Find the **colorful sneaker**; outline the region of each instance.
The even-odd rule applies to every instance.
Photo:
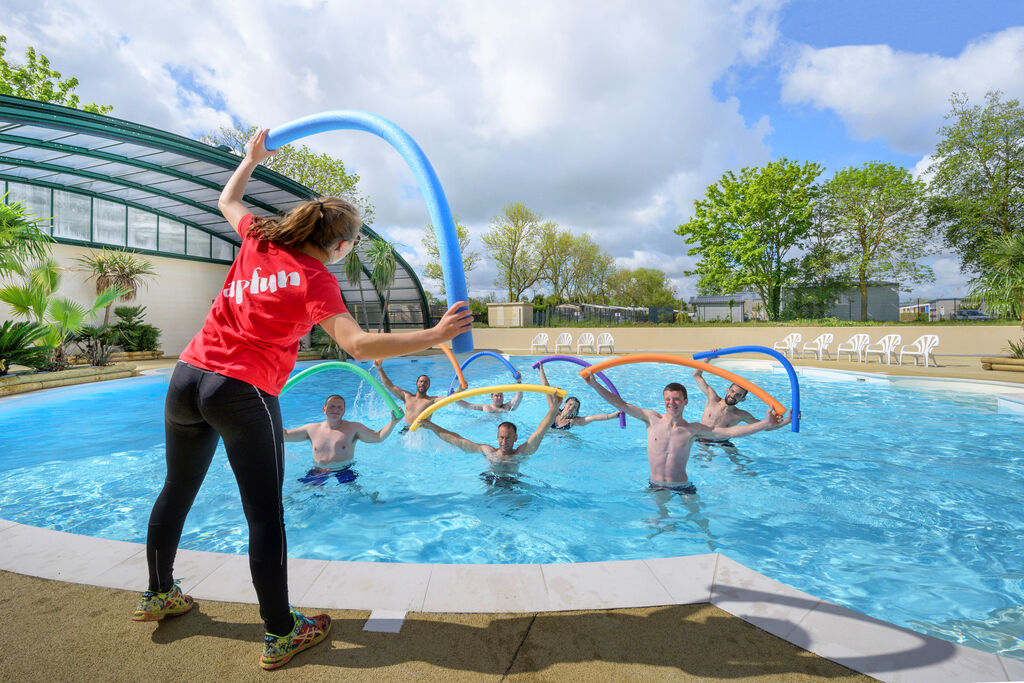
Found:
[[[315,645],[325,639],[330,629],[331,618],[324,613],[309,619],[292,608],[291,612],[295,622],[292,631],[284,636],[276,636],[269,633],[265,634],[265,648],[260,660],[260,666],[266,670],[276,669],[288,663],[294,655]]]
[[[178,616],[187,612],[195,605],[192,597],[181,592],[178,579],[170,591],[161,593],[150,591],[143,592],[138,606],[132,617],[133,621],[155,621],[170,617]]]

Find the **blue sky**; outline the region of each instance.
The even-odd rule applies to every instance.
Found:
[[[1008,98],[1024,98],[1024,1],[864,0],[649,0],[631,5],[611,0],[481,3],[468,0],[366,2],[311,0],[183,3],[151,6],[119,0],[107,2],[7,0],[3,32],[8,38],[8,59],[17,60],[29,44],[49,56],[54,68],[79,78],[82,100],[114,105],[114,116],[194,136],[240,122],[271,127],[325,109],[360,109],[386,116],[411,133],[432,161],[458,218],[469,227],[474,246],[506,204],[517,200],[575,233],[587,232],[623,266],[665,269],[683,297],[695,293],[694,280],[681,274],[695,263],[673,230],[692,216],[693,204],[722,173],[784,157],[822,163],[828,176],[844,167],[882,159],[920,172],[927,167],[952,91],[963,91],[979,103],[987,90],[1002,89]],[[395,242],[414,267],[425,263],[420,237],[429,217],[402,158],[370,135],[336,133],[304,139],[310,147],[343,158],[377,208],[374,228]],[[941,253],[928,258],[937,280],[908,294],[926,297],[963,295],[966,282],[954,255]],[[469,276],[471,294],[494,292],[494,266],[486,258]]]

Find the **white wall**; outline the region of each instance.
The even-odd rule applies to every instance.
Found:
[[[144,321],[161,329],[160,347],[167,356],[177,356],[201,327],[213,300],[220,291],[228,271],[229,266],[149,255],[140,255],[153,265],[156,275],[147,279],[132,302],[116,302],[112,308],[123,305],[145,305]],[[87,305],[96,297],[95,279],[85,280],[90,273],[78,269],[75,258],[94,250],[88,248],[54,243],[52,251],[54,258],[65,267],[59,293]],[[17,319],[5,304],[0,303],[0,320]],[[111,321],[116,319],[111,310]],[[103,320],[101,313],[97,321]]]

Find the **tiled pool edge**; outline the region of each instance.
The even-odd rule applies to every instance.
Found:
[[[765,631],[813,653],[884,681],[1008,681],[1024,679],[1024,663],[917,633],[819,599],[761,575],[720,553],[662,559],[543,565],[443,565],[353,562],[295,559],[289,560],[289,584],[294,605],[332,609],[462,613],[551,612],[709,603]],[[82,536],[38,528],[0,519],[0,570],[74,583],[138,591],[143,588],[147,575],[144,545]],[[245,556],[180,550],[175,572],[195,598],[256,604]]]

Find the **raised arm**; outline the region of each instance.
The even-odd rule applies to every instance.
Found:
[[[780,418],[773,410],[769,409],[764,420],[758,421],[753,424],[745,424],[728,427],[721,427],[713,428],[703,425],[695,431],[696,436],[720,439],[728,439],[746,436],[762,431],[769,431],[777,429],[790,423],[791,416],[784,419]]]
[[[517,392],[515,398],[512,400],[507,409],[508,411],[512,411],[516,410],[519,406],[524,396],[524,392],[519,391],[521,392]],[[521,379],[516,381],[521,384]]]
[[[549,409],[535,431],[522,446],[518,449],[517,454],[521,456],[528,456],[533,454],[539,447],[544,437],[549,431],[559,407],[559,400],[549,400]]]
[[[693,376],[697,384],[708,400],[716,400],[720,398],[715,391],[707,384],[703,377],[703,371],[699,368],[695,368],[693,372]]]
[[[371,429],[360,423],[357,423],[356,438],[367,443],[379,443],[387,439],[402,417],[402,415],[396,416],[392,412],[389,422],[381,429],[377,431]]]
[[[488,455],[488,447],[484,444],[473,442],[428,420],[424,420],[420,422],[420,426],[428,429],[433,432],[444,441],[468,453],[478,453]]]
[[[314,426],[314,423],[309,423],[293,429],[284,429],[284,442],[297,442],[307,440],[312,440],[309,431]]]
[[[394,385],[383,369],[383,365],[381,360],[378,359],[374,361],[374,365],[378,371],[383,386],[396,396],[399,399],[404,401],[411,393]]]
[[[485,411],[486,405],[484,404],[478,404],[470,403],[464,400],[460,400],[455,403],[460,407],[466,409],[481,411]]]
[[[276,151],[267,150],[265,144],[268,129],[263,129],[256,132],[247,143],[245,155],[237,168],[223,188],[218,200],[218,207],[222,214],[237,232],[239,223],[250,211],[242,201],[247,183],[258,164],[273,155]]]
[[[598,414],[582,417],[577,417],[572,420],[574,426],[582,426],[592,422],[603,421],[618,418],[622,411],[617,411],[606,414]]]
[[[613,394],[598,383],[596,378],[593,374],[589,374],[584,381],[599,394],[598,395],[620,411],[624,412],[628,415],[644,422],[650,424],[652,420],[657,418],[657,414],[653,411],[643,409],[631,404],[627,403],[619,397]]]
[[[431,328],[402,334],[384,333],[372,333],[364,331],[349,313],[345,313],[332,316],[319,323],[332,338],[355,359],[360,360],[387,358],[422,350],[450,340],[459,334],[472,329],[472,314],[467,303],[459,301],[450,307],[436,326]]]

